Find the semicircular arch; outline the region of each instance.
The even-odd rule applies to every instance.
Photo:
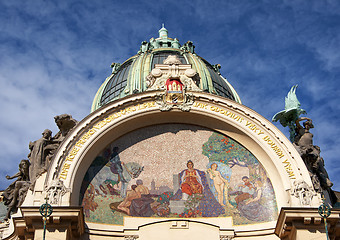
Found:
[[[88,168],[96,156],[107,146],[118,138],[138,129],[159,124],[167,124],[174,123],[189,124],[207,128],[225,135],[231,137],[245,147],[256,157],[266,170],[272,182],[277,197],[278,207],[292,205],[291,197],[288,193],[296,179],[303,179],[311,186],[311,182],[307,170],[302,160],[289,140],[270,122],[254,111],[242,105],[227,99],[204,93],[195,93],[195,102],[188,113],[175,108],[167,112],[161,112],[154,100],[155,92],[147,92],[131,96],[115,101],[92,113],[78,124],[59,149],[49,170],[46,185],[56,178],[63,180],[66,187],[72,190],[68,200],[62,201],[74,205],[79,204],[80,185]]]

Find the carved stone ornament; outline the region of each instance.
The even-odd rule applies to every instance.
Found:
[[[225,235],[220,235],[220,240],[231,240],[235,237],[231,236]]]
[[[164,60],[163,64],[156,64],[155,67],[146,78],[146,81],[148,89],[146,90],[164,90],[164,94],[159,94],[155,96],[156,102],[159,106],[161,111],[167,111],[171,110],[175,106],[176,106],[183,111],[190,111],[191,106],[194,102],[194,98],[192,94],[185,93],[188,91],[202,91],[197,85],[199,82],[199,77],[196,71],[192,69],[190,64],[182,64],[178,56],[174,55],[170,55],[167,59]]]
[[[294,181],[294,188],[292,192],[292,195],[299,199],[301,206],[310,206],[311,204],[312,199],[316,194],[316,193],[312,187],[308,186],[308,184],[303,180],[298,180]]]
[[[47,194],[47,196],[51,205],[60,205],[62,197],[68,191],[61,180],[59,179],[55,179],[57,180],[53,180],[51,185],[50,186],[46,188]]]
[[[136,240],[140,237],[137,235],[125,235],[124,238],[126,240]]]

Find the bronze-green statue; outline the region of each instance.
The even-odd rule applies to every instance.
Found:
[[[324,190],[328,192],[331,202],[334,203],[337,201],[334,193],[331,188],[333,184],[330,180],[326,170],[324,166],[324,159],[320,155],[321,150],[319,146],[314,145],[313,140],[313,135],[310,131],[314,126],[311,119],[306,117],[300,117],[301,114],[306,114],[305,110],[301,109],[301,105],[297,98],[295,93],[297,86],[297,84],[291,88],[285,99],[285,110],[281,111],[274,115],[272,121],[279,121],[283,127],[289,127],[291,141],[303,160],[309,172],[315,191],[320,193]]]
[[[296,128],[295,124],[301,114],[306,114],[306,111],[303,109],[301,109],[301,105],[297,98],[296,94],[295,93],[297,86],[298,85],[294,85],[288,93],[286,97],[285,98],[285,110],[279,111],[281,112],[276,113],[272,119],[273,123],[279,121],[283,127],[289,127],[290,137],[291,142],[294,142],[294,140],[296,133]]]

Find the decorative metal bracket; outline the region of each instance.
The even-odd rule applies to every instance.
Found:
[[[322,196],[323,204],[320,205],[318,209],[319,215],[323,218],[325,226],[326,236],[327,236],[327,240],[329,240],[329,237],[327,223],[327,217],[329,217],[331,213],[331,208],[325,203],[325,199],[322,193]]]
[[[48,203],[48,197],[45,198],[46,202],[40,206],[39,211],[43,219],[43,240],[45,240],[46,228],[46,223],[47,219],[53,212],[53,207],[49,204]]]

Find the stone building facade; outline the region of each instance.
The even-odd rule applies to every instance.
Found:
[[[46,137],[50,142],[59,138],[58,145],[44,145],[49,151],[41,168],[18,210],[0,229],[2,239],[43,239],[43,218],[38,208],[47,201],[53,207],[53,212],[46,220],[46,239],[193,239],[326,239],[324,220],[318,213],[318,208],[323,202],[322,195],[330,203],[328,191],[316,191],[308,168],[291,141],[268,120],[253,110],[243,105],[236,91],[226,79],[221,76],[218,65],[212,65],[196,54],[192,41],[181,45],[177,39],[169,38],[167,30],[163,27],[159,32],[159,37],[142,42],[139,52],[122,64],[112,63],[112,72],[99,89],[94,99],[91,113],[78,123],[65,116],[55,119],[61,127],[66,122],[69,130],[56,137]],[[339,216],[340,210],[333,208],[327,219],[328,230],[331,240],[340,238]]]

